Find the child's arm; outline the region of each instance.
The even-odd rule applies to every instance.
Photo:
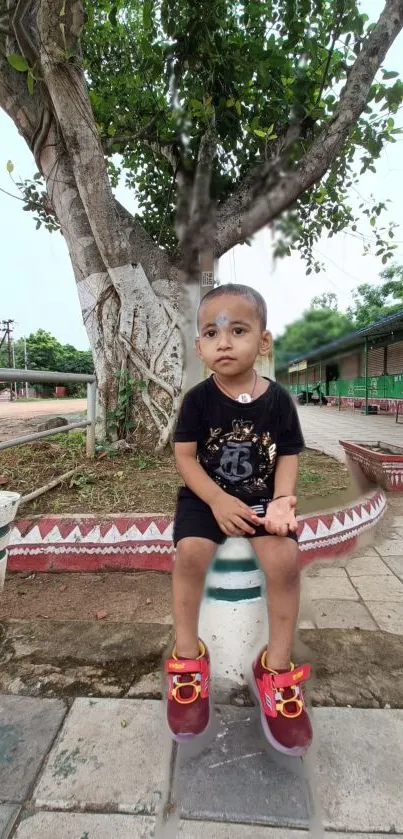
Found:
[[[254,528],[245,522],[253,522],[253,514],[249,507],[240,500],[229,495],[216,484],[207,474],[196,458],[197,448],[197,442],[183,442],[174,444],[175,459],[178,470],[186,485],[190,489],[210,507],[220,527],[227,536],[239,535],[240,532],[254,534]]]
[[[299,455],[284,455],[278,457],[276,466],[274,488],[273,501],[280,496],[294,496],[297,482],[299,465]]]

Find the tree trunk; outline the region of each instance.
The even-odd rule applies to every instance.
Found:
[[[47,180],[49,199],[59,220],[72,262],[84,322],[93,356],[100,397],[102,433],[116,436],[116,426],[126,435],[135,430],[137,438],[150,447],[160,449],[167,445],[175,422],[183,379],[183,357],[181,337],[177,323],[178,273],[175,267],[164,259],[162,265],[158,259],[147,264],[151,277],[147,276],[141,263],[134,263],[113,271],[113,281],[101,258],[86,214],[82,204],[68,156],[60,153],[50,131],[41,156],[41,168]],[[130,407],[123,395],[127,377],[136,383],[132,386],[132,412],[116,422],[118,412]],[[123,232],[128,223],[123,215],[121,225]],[[133,250],[138,253],[139,244],[136,240]],[[164,270],[169,276],[157,276]]]

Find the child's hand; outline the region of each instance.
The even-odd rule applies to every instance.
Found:
[[[224,492],[222,492],[211,505],[212,512],[218,523],[222,531],[229,537],[249,534],[253,535],[256,531],[251,525],[254,519],[254,515],[252,511],[248,506],[238,499]]]
[[[297,520],[295,515],[295,511],[297,500],[295,496],[288,496],[271,501],[268,506],[264,517],[259,517],[253,513],[253,519],[255,524],[259,525],[263,524],[267,532],[274,535],[283,536],[287,536],[288,532],[296,532],[298,525]]]

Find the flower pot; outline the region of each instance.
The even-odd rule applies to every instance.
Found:
[[[8,557],[7,547],[10,536],[10,526],[15,517],[17,511],[20,498],[20,494],[13,492],[0,492],[0,592],[4,585],[7,563],[7,555]]]
[[[349,458],[360,467],[363,473],[368,479],[389,492],[403,492],[403,447],[379,441],[373,442],[360,442],[339,440]]]

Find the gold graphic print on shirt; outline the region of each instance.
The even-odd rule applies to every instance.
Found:
[[[238,488],[247,493],[265,492],[267,488],[267,482],[274,470],[276,459],[276,446],[267,430],[260,435],[256,433],[252,422],[240,420],[233,420],[231,431],[224,434],[221,428],[210,429],[210,436],[206,441],[199,455],[199,459],[202,465],[219,486],[224,487],[230,485],[232,489]]]

